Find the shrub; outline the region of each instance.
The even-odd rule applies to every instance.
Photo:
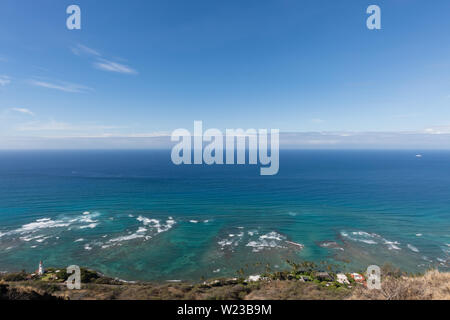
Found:
[[[7,282],[14,282],[23,281],[27,280],[28,274],[24,271],[20,271],[22,272],[14,273],[9,273],[2,276],[2,279]]]
[[[89,283],[94,282],[100,277],[97,272],[93,271],[83,268],[81,268],[81,282],[84,283]]]

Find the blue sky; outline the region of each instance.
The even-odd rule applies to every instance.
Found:
[[[170,132],[179,127],[192,128],[194,120],[202,120],[207,128],[277,128],[284,132],[385,132],[450,133],[450,1],[444,0],[334,1],[330,0],[224,1],[143,0],[117,1],[95,0],[1,0],[0,8],[0,149],[10,139],[28,137],[30,147],[36,138],[95,137],[149,137]],[[382,12],[382,30],[371,31],[366,28],[366,8],[371,4],[380,5]],[[66,27],[66,7],[71,4],[80,5],[82,12],[82,29],[69,31]]]

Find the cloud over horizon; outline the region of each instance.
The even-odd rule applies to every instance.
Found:
[[[124,134],[107,132],[115,127],[111,126],[91,125],[74,126],[66,123],[52,122],[50,123],[29,123],[27,127],[20,128],[25,132],[34,130],[67,132],[71,130],[72,134],[45,135],[38,137],[16,136],[0,137],[0,149],[122,149],[169,149],[175,145],[170,139],[170,132],[154,132],[138,134]],[[423,150],[450,150],[450,134],[431,134],[416,132],[405,132],[401,133],[389,132],[305,132],[299,133],[285,132],[280,134],[280,149],[309,150],[384,150],[415,150],[419,152]],[[90,133],[80,135],[81,130],[90,130]]]

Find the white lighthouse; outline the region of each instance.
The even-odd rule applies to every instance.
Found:
[[[44,273],[43,265],[42,261],[40,261],[38,271],[38,275],[43,275]]]

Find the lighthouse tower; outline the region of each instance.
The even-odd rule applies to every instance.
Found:
[[[41,260],[39,264],[38,275],[43,275],[44,273],[43,264]]]

